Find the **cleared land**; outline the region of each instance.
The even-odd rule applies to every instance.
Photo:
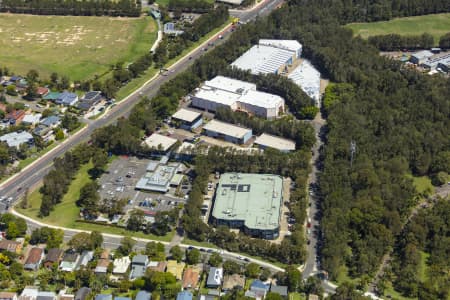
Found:
[[[126,64],[133,61],[138,57],[149,51],[157,36],[156,22],[151,17],[131,18],[121,18],[74,16],[43,16],[8,14],[0,14],[0,65],[6,66],[17,74],[25,74],[31,69],[37,69],[42,76],[48,76],[53,72],[67,76],[72,80],[90,79],[97,75],[101,75],[109,71],[112,64],[120,61]]]
[[[408,35],[418,35],[426,32],[434,36],[436,44],[441,36],[450,31],[450,13],[445,14],[440,14],[428,15],[412,17],[398,18],[388,21],[365,23],[353,23],[346,26],[352,29],[355,35],[359,35],[364,38],[375,35],[395,34]]]

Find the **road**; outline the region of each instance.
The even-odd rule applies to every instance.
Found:
[[[309,193],[310,205],[307,212],[309,222],[310,219],[310,231],[306,233],[309,244],[307,244],[307,250],[308,256],[303,266],[298,269],[302,272],[302,276],[305,281],[309,277],[321,274],[323,270],[320,267],[319,247],[320,227],[320,221],[321,217],[319,207],[320,209],[320,197],[317,188],[310,188],[308,192]],[[313,127],[315,132],[316,142],[312,149],[312,157],[310,162],[312,169],[308,177],[308,182],[310,187],[318,187],[318,175],[319,171],[318,166],[320,162],[319,157],[319,153],[323,143],[321,136],[323,127],[326,123],[325,118],[324,120],[320,111],[310,123]],[[327,280],[322,280],[322,287],[327,294],[334,294],[337,286]]]
[[[213,41],[215,46],[221,43],[229,37],[231,24],[223,31],[219,32],[190,53],[168,68],[169,70],[165,76],[159,75],[134,92],[98,119],[89,124],[75,135],[65,141],[59,146],[55,148],[29,166],[0,185],[0,196],[12,197],[17,200],[26,188],[31,188],[36,186],[50,170],[54,159],[62,155],[78,144],[89,140],[90,135],[97,129],[103,127],[116,121],[117,119],[128,115],[135,104],[139,102],[142,96],[146,96],[150,98],[155,96],[160,86],[188,68],[193,62],[203,54],[202,48],[209,43]],[[242,22],[247,22],[253,20],[259,15],[265,15],[282,3],[282,0],[266,0],[255,6],[254,10],[236,13]],[[218,38],[219,34],[223,36],[223,41]]]
[[[222,31],[215,35],[170,67],[165,75],[157,75],[137,90],[131,94],[106,113],[72,136],[51,151],[47,153],[23,170],[0,185],[0,196],[13,197],[16,201],[27,188],[32,188],[38,185],[49,171],[52,166],[54,159],[64,154],[78,144],[88,140],[92,133],[97,129],[113,123],[119,118],[128,115],[135,104],[139,102],[142,96],[151,98],[155,96],[160,86],[188,68],[195,60],[206,52],[201,49],[211,42],[215,42],[213,47],[222,43],[228,38],[231,33],[231,23]],[[249,11],[240,12],[235,16],[239,17],[242,22],[247,22],[255,19],[258,15],[262,16],[267,14],[283,2],[282,0],[264,0],[253,9]],[[74,235],[82,231],[74,229],[51,226],[21,215],[11,208],[12,213],[25,219],[27,223],[29,230],[44,226],[59,228],[64,230],[64,238],[66,242]],[[104,233],[104,246],[108,248],[117,248],[123,236]],[[257,263],[262,266],[268,268],[273,272],[284,271],[283,269],[266,262],[247,257],[247,261]],[[241,255],[236,254],[224,251],[222,255],[225,259],[229,259],[242,262]],[[139,238],[135,238],[137,241],[136,249],[140,249],[144,248],[146,243],[153,240]],[[179,244],[184,248],[194,246],[185,244]],[[216,249],[210,249],[202,247],[206,250],[216,251]],[[218,39],[219,35],[222,35],[223,39]],[[164,242],[162,243],[167,245],[170,243]]]

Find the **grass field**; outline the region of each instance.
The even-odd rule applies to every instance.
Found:
[[[351,28],[355,35],[359,35],[364,38],[375,35],[393,34],[410,35],[418,35],[427,32],[434,36],[435,42],[437,43],[442,35],[450,31],[450,13],[445,14],[440,14],[428,15],[412,17],[398,18],[388,21],[365,23],[353,23],[346,26]]]
[[[78,172],[75,178],[70,185],[68,191],[63,198],[62,202],[54,207],[54,209],[49,216],[42,218],[38,218],[39,210],[42,198],[38,188],[29,195],[29,209],[23,209],[16,207],[17,211],[27,216],[45,223],[57,226],[59,226],[90,231],[95,230],[106,233],[128,236],[166,241],[170,241],[174,235],[174,231],[171,232],[164,236],[157,236],[140,232],[132,232],[122,228],[112,227],[99,224],[76,222],[78,218],[79,210],[75,203],[79,197],[81,187],[82,187],[91,180],[88,172],[93,166],[92,162],[83,165]]]
[[[74,16],[38,16],[14,14],[0,14],[0,61],[2,66],[6,66],[17,74],[25,75],[30,69],[37,69],[42,76],[48,77],[53,71],[61,75],[66,75],[72,80],[89,79],[109,71],[111,65],[119,61],[125,63],[132,62],[138,57],[149,51],[157,36],[156,22],[151,17],[133,18],[86,17]]]

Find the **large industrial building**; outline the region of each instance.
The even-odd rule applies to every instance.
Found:
[[[308,96],[314,100],[317,106],[319,106],[320,94],[321,74],[309,61],[305,60],[287,76],[302,89]]]
[[[212,214],[212,221],[216,226],[225,225],[231,228],[237,228],[243,230],[246,234],[256,237],[267,239],[274,239],[278,238],[279,234],[281,214],[281,207],[283,202],[282,193],[282,180],[281,176],[268,174],[225,173],[221,175],[216,192]]]
[[[159,150],[163,152],[167,152],[168,150],[172,148],[172,147],[177,141],[176,139],[156,133],[153,133],[152,135],[145,139],[143,143],[149,147],[149,148]]]
[[[221,122],[216,120],[212,120],[203,127],[203,131],[205,135],[215,138],[219,138],[232,143],[239,144],[245,144],[252,136],[252,130],[247,128],[242,127],[227,123]]]
[[[252,47],[235,61],[231,65],[235,67],[244,70],[248,70],[254,75],[271,73],[276,74],[281,74],[286,73],[288,67],[295,63],[296,60],[300,58],[302,51],[302,46],[297,40],[279,40],[261,39],[258,44]]]
[[[275,118],[284,112],[284,99],[276,95],[258,91],[256,89],[256,84],[251,83],[229,78],[221,76],[217,76],[211,80],[206,82],[193,93],[191,106],[213,112],[222,107],[226,107],[235,111],[242,111],[249,114],[270,119]]]

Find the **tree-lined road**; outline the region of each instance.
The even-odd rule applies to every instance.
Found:
[[[92,133],[97,129],[112,123],[121,117],[127,116],[131,110],[140,100],[143,95],[151,98],[155,96],[160,86],[188,68],[191,64],[205,52],[201,49],[214,40],[214,46],[218,45],[228,38],[231,33],[231,23],[226,28],[209,39],[190,53],[179,60],[175,64],[168,68],[169,70],[165,76],[161,75],[157,75],[150,81],[123,100],[101,117],[91,123],[81,131],[69,138],[60,145],[37,160],[32,164],[0,185],[0,196],[11,197],[17,200],[26,189],[35,187],[49,171],[55,158],[59,157],[77,145],[88,140]],[[242,22],[247,22],[256,18],[260,13],[265,15],[282,3],[282,0],[266,0],[255,6],[253,10],[238,12],[235,16],[239,17]],[[222,35],[223,40],[219,39],[219,35]]]

